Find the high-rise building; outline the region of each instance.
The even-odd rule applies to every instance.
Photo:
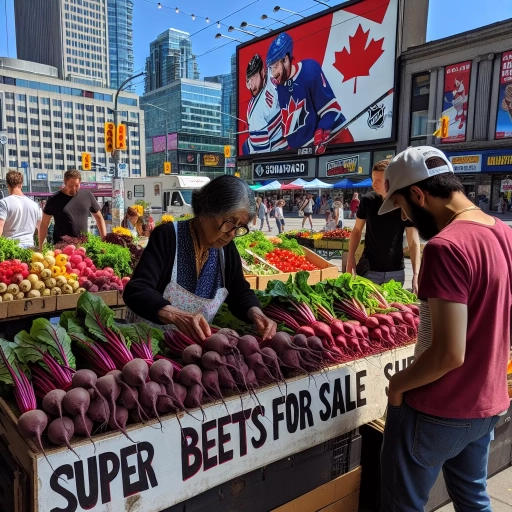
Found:
[[[213,176],[224,172],[223,147],[230,144],[229,138],[222,137],[221,113],[222,93],[221,84],[185,79],[180,79],[168,85],[147,93],[140,100],[141,107],[145,110],[146,162],[146,175],[158,175],[163,172],[163,163],[166,158],[172,163],[174,171],[182,173],[201,173]]]
[[[203,80],[210,82],[221,84],[222,88],[222,100],[221,105],[222,117],[221,121],[222,131],[222,136],[235,138],[236,128],[236,110],[237,106],[236,97],[236,54],[233,54],[231,58],[231,72],[228,74],[219,75],[211,77],[207,77]]]
[[[109,84],[112,89],[118,89],[124,81],[128,79],[133,75],[134,71],[133,34],[132,28],[133,14],[133,4],[132,0],[110,0],[108,3],[108,31],[109,53],[110,80]]]
[[[103,181],[108,178],[107,169],[113,164],[110,153],[106,153],[104,133],[105,122],[113,122],[113,99],[114,91],[103,88],[75,84],[59,79],[57,69],[44,65],[0,57],[0,130],[8,133],[8,143],[4,146],[6,157],[2,168],[29,169],[33,174],[33,179],[43,173],[49,181],[61,182],[65,170],[81,169],[81,152],[89,152],[95,167],[97,181]],[[127,127],[127,150],[120,152],[120,162],[126,165],[130,176],[144,176],[145,166],[144,125],[144,114],[139,108],[139,97],[135,94],[123,91],[119,97],[119,120]]]
[[[192,44],[189,33],[171,28],[159,35],[156,40],[150,43],[150,55],[146,60],[146,70],[145,93],[149,92],[172,83],[180,79],[199,79],[199,71],[197,66],[196,57],[192,52]]]
[[[14,0],[15,13],[17,57],[22,60],[48,65],[58,69],[59,78],[79,83],[107,88],[109,81],[109,67],[107,14],[107,0]]]

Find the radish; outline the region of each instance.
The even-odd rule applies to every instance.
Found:
[[[86,255],[86,249],[83,247],[77,247],[74,252],[79,255],[84,256]]]
[[[74,255],[73,254],[76,249],[77,248],[73,245],[70,245],[63,248],[65,249],[62,250],[63,254],[65,254],[68,256]]]
[[[70,441],[73,436],[74,432],[74,426],[73,421],[69,418],[64,416],[64,417],[55,419],[49,424],[47,433],[49,441],[53,444],[57,446],[65,446],[71,451],[80,459],[78,455],[70,445]]]
[[[87,268],[86,264],[83,261],[76,265],[76,269],[81,273]]]

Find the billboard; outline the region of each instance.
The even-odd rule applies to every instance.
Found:
[[[442,143],[464,142],[466,140],[467,114],[469,92],[471,69],[471,61],[460,63],[445,67],[444,95],[444,99],[442,116],[449,116],[449,126],[448,137],[442,139]]]
[[[496,135],[496,139],[512,138],[512,51],[508,52],[502,54],[499,94],[499,99],[497,115]]]
[[[398,0],[362,0],[294,25],[290,28],[239,47],[237,56],[238,70],[238,138],[239,156],[255,155],[283,151],[303,155],[324,154],[328,146],[391,139],[393,130],[393,116]]]
[[[371,152],[357,153],[359,154],[352,153],[345,155],[327,155],[319,159],[319,168],[318,175],[319,179],[330,178],[341,180],[345,178],[351,178],[355,176],[368,175],[370,172]]]
[[[176,150],[178,149],[178,133],[171,133],[167,135],[167,148],[166,145],[166,137],[165,135],[153,137],[152,142],[153,153],[163,152],[167,151]]]

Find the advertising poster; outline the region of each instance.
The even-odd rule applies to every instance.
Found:
[[[502,55],[498,109],[497,114],[496,139],[512,138],[512,50],[511,52],[507,52]]]
[[[449,117],[449,133],[448,137],[442,139],[442,143],[464,142],[466,139],[467,117],[468,100],[471,70],[471,61],[460,63],[445,67],[444,105],[442,115]]]
[[[178,149],[178,133],[171,133],[167,135],[167,148],[166,145],[166,136],[164,135],[153,137],[152,141],[153,153],[163,152],[167,151],[176,150]]]
[[[349,143],[390,139],[392,135],[398,0],[363,0],[346,7],[306,21],[288,30],[274,34],[239,48],[237,61],[239,65],[238,92],[238,117],[244,121],[238,121],[238,147],[240,156],[282,151],[303,155],[323,155],[328,147]]]

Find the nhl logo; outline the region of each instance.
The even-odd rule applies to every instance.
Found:
[[[261,177],[264,173],[264,169],[262,165],[257,165],[255,169],[255,172],[258,177]]]
[[[372,106],[368,109],[368,114],[369,116],[368,121],[368,125],[370,129],[376,129],[383,128],[385,119],[385,105],[384,104]]]

